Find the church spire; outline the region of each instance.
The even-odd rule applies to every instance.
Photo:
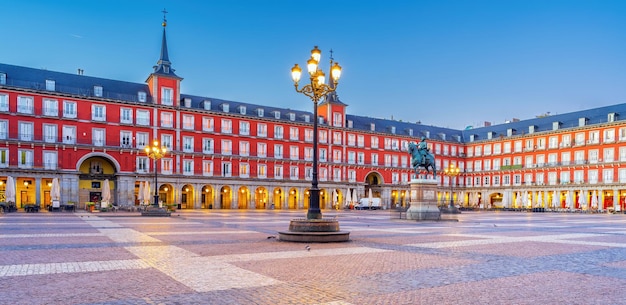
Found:
[[[325,102],[334,103],[341,103],[336,92],[337,91],[332,91],[325,96]],[[333,80],[332,81],[332,77],[328,77],[327,82],[328,80],[328,86],[332,88],[335,88],[336,86]],[[330,66],[332,70],[332,68],[334,63],[333,52],[331,48],[330,53]]]
[[[166,15],[168,13],[164,8],[163,13],[163,23],[162,21],[163,30],[161,50],[160,57],[158,61],[156,66],[154,66],[154,72],[152,73],[177,77],[179,77],[174,73],[174,69],[171,68],[171,63],[169,60],[166,37],[166,28],[167,24]]]

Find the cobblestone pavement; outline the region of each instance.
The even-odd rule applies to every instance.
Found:
[[[342,230],[350,232],[350,241],[344,243],[310,244],[283,242],[276,238],[278,231],[287,231],[290,219],[305,217],[306,211],[211,211],[176,211],[171,218],[151,218],[128,212],[106,213],[16,213],[0,214],[0,304],[312,304],[335,305],[362,304],[626,304],[626,215],[599,214],[500,212],[465,212],[455,217],[459,221],[417,222],[397,219],[397,215],[388,211],[324,211],[324,217],[338,219]]]

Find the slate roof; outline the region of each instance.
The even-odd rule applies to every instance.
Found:
[[[486,140],[490,131],[493,137],[506,136],[509,129],[515,130],[513,136],[529,133],[529,126],[535,126],[535,133],[553,130],[553,122],[559,122],[560,129],[579,127],[579,118],[586,118],[586,124],[590,125],[608,122],[608,113],[615,113],[615,120],[626,120],[626,104],[618,104],[609,106],[538,118],[529,119],[520,121],[465,130],[459,130],[428,125],[348,114],[346,116],[346,121],[352,121],[352,129],[371,133],[372,123],[374,127],[373,132],[418,139],[422,136],[447,142],[468,143],[472,134],[475,141]],[[135,83],[67,73],[37,69],[0,63],[0,73],[6,73],[6,86],[37,90],[46,90],[45,80],[55,80],[55,92],[82,97],[94,97],[94,86],[102,86],[103,94],[101,98],[148,105],[153,103],[146,83]],[[293,122],[312,124],[313,116],[312,112],[254,104],[186,94],[181,94],[181,108],[184,108],[184,99],[191,99],[191,108],[200,111],[205,111],[204,101],[211,101],[210,111],[223,113],[223,105],[228,104],[230,114],[258,117],[257,109],[261,108],[264,112],[263,118],[275,119],[274,114],[278,110],[281,119],[286,123]],[[139,102],[138,95],[140,91],[145,92],[147,96],[145,102]],[[240,114],[239,106],[246,106],[246,114]],[[295,113],[295,121],[291,120],[289,113]],[[305,121],[305,116],[309,116],[309,122]]]

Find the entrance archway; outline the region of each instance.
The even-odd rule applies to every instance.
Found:
[[[268,200],[268,192],[266,188],[264,187],[258,187],[255,192],[255,200],[254,198],[255,204],[255,208],[258,209],[266,209],[269,207],[267,206]]]
[[[209,185],[205,185],[202,189],[201,201],[202,203],[201,208],[204,209],[213,209],[214,203],[213,192],[213,188]]]
[[[296,189],[294,188],[293,188],[289,191],[288,204],[288,209],[297,209],[297,201],[298,193]]]
[[[193,209],[194,207],[194,188],[191,184],[187,184],[182,187],[181,192],[181,209]]]
[[[239,188],[238,195],[238,209],[246,209],[249,207],[250,199],[250,193],[249,189],[245,186],[243,186]]]
[[[283,190],[279,188],[275,188],[273,194],[273,196],[271,208],[274,209],[281,209],[282,207],[282,203],[284,194]]]
[[[83,208],[86,201],[89,202],[99,203],[102,198],[102,192],[105,180],[108,179],[111,183],[111,202],[119,202],[118,197],[118,193],[116,189],[117,183],[117,173],[119,169],[119,164],[107,155],[102,153],[92,153],[87,155],[77,162],[77,166],[79,173],[79,208]]]
[[[223,209],[231,209],[232,199],[232,194],[230,187],[226,186],[223,186],[220,190],[220,207]]]

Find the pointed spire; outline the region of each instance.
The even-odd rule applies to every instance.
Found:
[[[178,77],[174,72],[174,69],[171,68],[171,62],[169,61],[169,57],[168,53],[166,35],[166,28],[167,24],[166,15],[168,13],[165,9],[162,11],[164,15],[162,24],[163,28],[162,43],[160,57],[158,61],[156,66],[154,66],[154,73],[157,74],[168,75]]]
[[[325,98],[325,102],[332,103],[341,103],[336,92],[337,91],[333,91],[329,93],[328,93]],[[327,85],[332,88],[335,88],[336,86],[333,80],[332,81],[332,77],[328,77],[327,80],[328,84]],[[334,50],[330,49],[330,66],[332,69],[333,63],[334,65],[333,51]]]

